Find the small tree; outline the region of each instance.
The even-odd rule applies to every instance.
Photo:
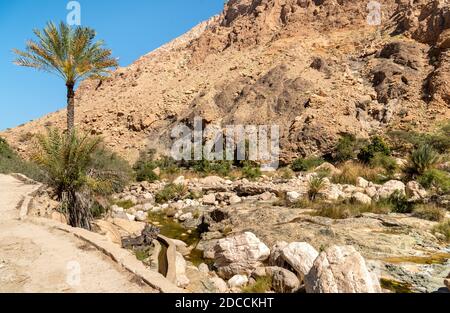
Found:
[[[68,133],[71,133],[74,127],[75,111],[74,91],[76,83],[90,77],[101,77],[109,74],[111,68],[115,68],[118,64],[116,59],[111,57],[111,50],[103,48],[103,41],[94,41],[96,35],[95,31],[89,28],[80,26],[73,28],[62,22],[58,27],[50,21],[43,30],[34,30],[37,41],[29,40],[25,51],[13,50],[18,57],[14,62],[16,65],[34,68],[40,70],[56,74],[64,80],[67,88],[67,125]]]

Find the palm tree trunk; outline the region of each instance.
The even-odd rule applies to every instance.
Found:
[[[75,98],[74,100],[75,95],[74,90],[74,84],[72,83],[68,83],[66,84],[67,88],[67,130],[69,134],[74,130],[75,109]]]

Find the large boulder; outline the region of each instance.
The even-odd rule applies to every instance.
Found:
[[[405,189],[406,187],[404,183],[400,181],[395,180],[391,180],[382,185],[380,189],[378,189],[377,196],[380,199],[386,199],[388,198],[396,192],[398,191],[402,194],[405,195]]]
[[[190,282],[190,281],[186,275],[186,270],[187,264],[182,254],[178,252],[176,252],[176,260],[175,264],[176,276],[176,283],[178,287],[183,288],[188,286]]]
[[[247,232],[242,234],[219,240],[214,247],[214,252],[215,266],[218,270],[219,275],[224,278],[228,279],[237,274],[249,274],[264,261],[270,256],[270,249],[252,233]]]
[[[297,291],[300,287],[300,281],[296,275],[292,272],[286,269],[278,267],[268,267],[264,270],[266,271],[266,275],[272,278],[272,287],[275,292],[282,293],[292,293]]]
[[[228,282],[228,286],[231,288],[239,288],[244,286],[248,284],[249,281],[247,276],[245,275],[234,275]]]
[[[291,267],[295,270],[299,279],[303,281],[304,277],[310,270],[314,262],[319,255],[315,248],[309,244],[304,242],[293,242],[281,249],[281,256],[284,261]]]
[[[107,221],[101,220],[97,220],[92,223],[95,225],[95,231],[105,236],[110,241],[116,244],[117,244],[121,245],[122,243],[121,235],[119,231],[116,226],[111,223]]]
[[[368,269],[365,261],[361,255],[351,246],[332,246],[321,253],[314,263],[309,273],[305,277],[305,287],[307,293],[380,293],[381,289],[379,281]]]
[[[360,192],[357,192],[353,194],[351,199],[352,199],[353,202],[362,204],[366,205],[370,205],[372,201],[371,197],[365,194]]]
[[[428,194],[427,192],[418,182],[414,181],[411,181],[407,183],[406,188],[406,195],[412,200],[420,200],[426,198]]]

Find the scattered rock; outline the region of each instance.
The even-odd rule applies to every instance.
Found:
[[[310,270],[313,265],[314,261],[318,256],[319,254],[310,244],[303,242],[294,242],[289,244],[281,250],[281,255],[284,260],[295,270],[299,279],[303,281],[304,277]]]
[[[232,205],[237,204],[242,202],[242,200],[239,196],[235,195],[234,195],[230,197],[228,201],[229,201],[230,205]]]
[[[367,195],[363,193],[359,192],[357,192],[353,194],[351,200],[357,203],[368,205],[370,205],[372,202],[372,198]]]
[[[228,282],[228,286],[231,288],[239,288],[244,286],[248,284],[249,281],[247,276],[243,275],[234,275]]]
[[[135,219],[138,221],[143,222],[147,220],[147,214],[143,211],[137,211],[135,214]]]
[[[414,201],[420,200],[426,198],[428,194],[427,192],[418,182],[414,181],[411,181],[407,183],[406,188],[406,195],[412,200],[416,200]]]
[[[311,270],[305,277],[305,288],[308,293],[380,293],[381,289],[378,278],[369,271],[363,258],[352,246],[332,246],[321,253],[315,261]]]
[[[209,268],[207,264],[203,263],[202,263],[198,266],[198,270],[203,273],[209,273]]]
[[[275,292],[282,293],[291,293],[295,292],[299,289],[300,285],[300,281],[295,274],[288,270],[283,268],[277,267],[265,267],[266,275],[272,278],[272,287]]]
[[[369,187],[369,182],[365,179],[361,177],[358,177],[356,181],[357,182],[356,185],[357,187],[364,188],[364,189]]]
[[[177,252],[176,253],[176,283],[178,287],[183,288],[187,287],[188,286],[190,282],[187,276],[186,275],[186,262],[184,258],[181,253]]]
[[[214,247],[215,255],[214,254],[215,265],[218,270],[219,275],[224,278],[229,278],[237,274],[249,274],[264,261],[270,256],[270,249],[252,233],[247,232],[242,234],[219,240]]]
[[[386,199],[388,198],[397,191],[401,191],[399,192],[404,195],[405,193],[405,185],[403,182],[395,180],[391,180],[382,185],[380,189],[377,191],[377,195],[379,199]]]
[[[216,276],[209,278],[209,280],[219,293],[226,293],[228,290],[228,286],[226,282],[222,279],[219,277]]]
[[[186,185],[185,177],[184,176],[180,176],[176,178],[173,182],[173,184],[178,185]]]
[[[298,200],[301,196],[298,192],[294,191],[290,191],[292,192],[287,192],[286,197],[287,195],[287,200],[292,203]]]
[[[338,175],[342,173],[342,171],[338,169],[333,165],[330,163],[326,162],[315,168],[314,172],[327,172],[331,174],[329,175]]]
[[[216,197],[215,194],[212,193],[204,196],[203,196],[202,200],[203,204],[208,205],[215,205],[216,201]]]

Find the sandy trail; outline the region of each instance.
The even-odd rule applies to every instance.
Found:
[[[56,292],[60,293],[85,292],[154,292],[155,290],[136,281],[135,276],[123,269],[103,254],[84,242],[67,233],[32,224],[32,223],[18,220],[19,212],[17,207],[23,196],[33,191],[36,186],[27,185],[9,176],[0,175],[0,292]]]

